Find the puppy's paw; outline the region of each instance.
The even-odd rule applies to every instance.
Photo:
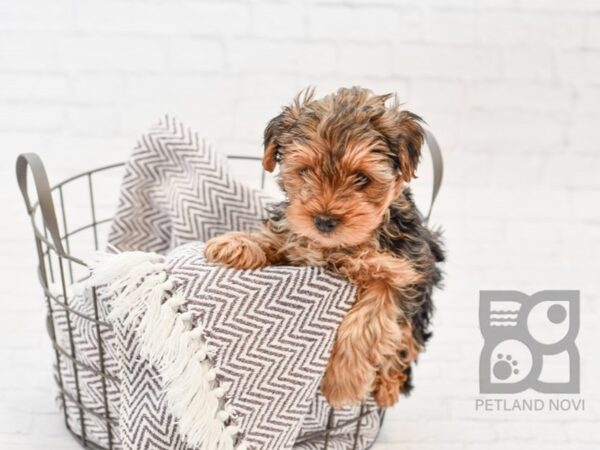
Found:
[[[268,259],[266,254],[259,244],[254,240],[250,234],[242,232],[232,232],[214,238],[208,241],[205,246],[204,251],[205,256],[208,261],[229,267],[241,269],[253,269],[268,266]]]
[[[376,382],[375,391],[374,389],[373,396],[379,407],[383,408],[387,408],[392,406],[398,402],[399,397],[400,385],[400,381],[396,379],[386,379],[378,378]]]
[[[357,374],[350,373],[344,374],[334,374],[328,370],[325,375],[321,383],[321,390],[329,405],[336,409],[349,406],[357,406],[364,402],[369,394],[370,380],[360,377],[352,376]]]

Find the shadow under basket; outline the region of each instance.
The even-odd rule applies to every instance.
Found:
[[[71,289],[72,284],[89,277],[89,271],[83,259],[104,246],[102,237],[107,235],[115,202],[109,202],[106,188],[119,189],[124,163],[119,163],[96,168],[71,177],[51,187],[43,163],[37,154],[21,154],[17,160],[17,180],[32,224],[38,261],[38,277],[43,290],[47,309],[47,328],[54,354],[54,376],[58,390],[58,400],[67,429],[83,448],[98,450],[121,449],[118,428],[119,379],[111,341],[114,336],[111,324],[106,321],[105,307],[92,289],[91,302],[78,303]],[[330,437],[338,430],[354,427],[354,437],[348,448],[357,448],[363,418],[374,412],[364,405],[356,417],[344,420],[336,420],[336,412],[330,408],[324,429],[298,437],[296,444],[318,440],[324,449],[332,448]],[[260,158],[229,155],[230,160],[240,160],[259,168]],[[258,168],[256,185],[263,187],[265,182],[264,172]],[[86,334],[86,348],[82,348],[78,333]],[[28,189],[29,172],[33,178],[33,185]],[[29,191],[35,192],[36,201],[31,201]],[[384,411],[377,411],[381,423]]]

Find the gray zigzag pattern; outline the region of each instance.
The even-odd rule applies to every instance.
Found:
[[[200,245],[189,244],[177,249],[169,255],[171,273],[176,281],[177,289],[188,301],[187,306],[210,333],[209,344],[218,349],[215,363],[224,381],[232,384],[228,392],[233,405],[241,414],[240,425],[245,432],[245,440],[259,448],[291,448],[310,403],[314,397],[332,345],[337,323],[351,305],[355,290],[339,278],[318,268],[275,267],[254,271],[240,271],[220,268],[205,264]]]
[[[103,415],[105,412],[102,379],[94,371],[100,371],[100,363],[95,324],[72,313],[70,317],[73,331],[73,340],[77,360],[82,362],[85,366],[79,366],[77,376],[79,381],[81,402],[91,411]],[[84,413],[84,420],[85,431],[92,441],[104,446],[108,446],[108,432],[106,423],[90,413]],[[112,375],[116,376],[118,372],[117,358],[114,346],[115,340],[113,331],[104,327],[101,331],[104,344],[105,358],[105,370]],[[56,309],[53,314],[55,326],[57,342],[68,354],[72,354],[68,332],[67,318],[64,309]],[[72,399],[77,399],[77,393],[73,363],[66,356],[61,356],[60,361],[63,386]],[[112,418],[118,417],[118,410],[120,393],[118,384],[107,379],[106,386],[108,401],[109,413]],[[89,316],[93,316],[93,306],[90,296],[82,295],[73,295],[69,300],[69,304],[73,309]],[[81,429],[80,412],[76,404],[67,396],[66,400],[67,408],[67,419],[69,427],[79,433]],[[106,314],[105,303],[100,303],[99,314],[100,320],[105,320]]]
[[[210,344],[217,349],[216,364],[220,376],[232,385],[227,395],[238,412],[245,439],[255,448],[312,450],[323,447],[323,436],[294,445],[295,439],[325,428],[330,411],[318,389],[337,325],[353,301],[353,289],[338,277],[315,268],[274,267],[256,271],[236,271],[205,264],[199,243],[176,248],[168,257],[172,275],[205,329]],[[166,117],[141,138],[126,167],[118,210],[111,228],[109,242],[120,250],[142,250],[166,254],[181,244],[205,240],[228,231],[252,229],[263,216],[270,199],[263,193],[240,184],[229,173],[226,161],[195,133],[175,119]],[[187,450],[184,439],[166,405],[159,371],[140,356],[135,333],[117,326],[114,335],[107,336],[111,370],[119,369],[120,391],[110,393],[111,411],[119,411],[120,435],[114,437],[117,449]],[[369,448],[379,429],[379,415],[375,412],[362,419],[357,450]],[[352,449],[357,425],[350,424],[329,437],[329,449]],[[75,346],[80,354],[95,351],[94,335],[81,324],[82,330]],[[101,397],[100,384],[87,379],[84,385],[85,397],[96,404]],[[336,411],[336,424],[357,417],[358,407]],[[85,423],[98,442],[106,443],[106,427]],[[79,417],[74,409],[73,420]]]
[[[228,171],[225,159],[218,157],[208,144],[176,120],[166,117],[163,121],[142,138],[129,161],[124,179],[119,207],[110,234],[109,241],[122,250],[142,250],[164,253],[169,249],[186,242],[198,240],[205,241],[224,232],[235,230],[251,230],[264,214],[264,209],[269,201],[269,197],[259,191],[249,189],[233,179]]]
[[[187,448],[182,436],[179,432],[175,418],[169,414],[166,414],[163,396],[163,388],[158,370],[140,356],[138,339],[135,332],[119,325],[116,326],[118,341],[121,345],[120,359],[121,363],[121,387],[120,432],[121,446],[126,449],[162,449],[183,450]]]

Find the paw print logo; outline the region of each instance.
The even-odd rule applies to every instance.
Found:
[[[480,393],[518,393],[530,388],[543,393],[579,393],[579,355],[575,342],[579,327],[579,291],[542,291],[530,296],[517,291],[481,291],[479,317],[484,343],[480,358]]]
[[[505,380],[509,379],[513,375],[519,375],[518,361],[512,358],[512,355],[509,354],[505,356],[500,352],[497,356],[497,360],[493,367],[493,373],[496,378],[500,380]]]

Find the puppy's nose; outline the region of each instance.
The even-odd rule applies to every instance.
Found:
[[[317,229],[322,232],[329,232],[333,231],[340,221],[328,215],[317,215],[314,219],[314,223]]]

